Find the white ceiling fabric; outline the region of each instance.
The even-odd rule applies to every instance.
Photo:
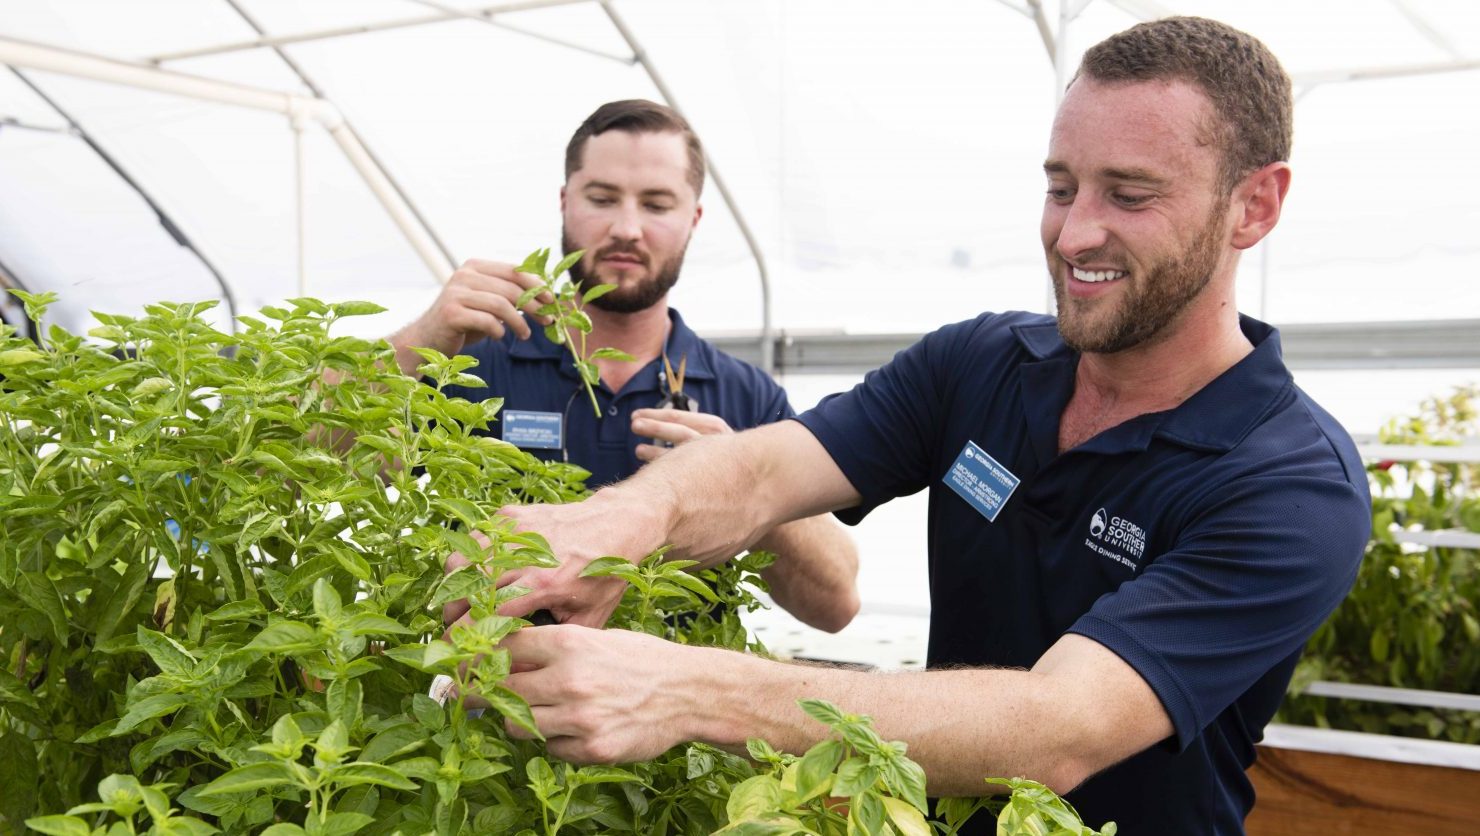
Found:
[[[1046,307],[1038,229],[1043,184],[1040,166],[1054,104],[1054,72],[1032,21],[1000,1],[942,0],[894,4],[818,0],[615,0],[619,10],[698,129],[756,235],[770,268],[777,327],[865,332],[921,330],[983,310]],[[1251,251],[1240,276],[1242,307],[1279,323],[1480,317],[1480,283],[1473,280],[1480,235],[1480,70],[1310,87],[1296,104],[1295,187],[1268,253]],[[531,249],[558,244],[558,197],[565,141],[578,122],[602,101],[659,94],[642,69],[475,20],[458,20],[289,45],[283,49],[344,114],[458,261],[472,256],[517,261]],[[32,80],[129,172],[223,274],[244,312],[298,292],[293,133],[286,117],[26,69]],[[8,71],[0,79],[0,122],[0,263],[29,288],[60,290],[59,322],[82,328],[88,309],[129,311],[150,300],[216,297],[215,279],[158,225],[151,210],[77,138],[30,128],[64,126],[62,118]],[[1137,20],[1125,8],[1163,8],[1222,19],[1264,38],[1294,75],[1480,59],[1480,5],[1466,0],[1353,0],[1293,3],[1276,0],[1163,0],[1162,4],[1094,0],[1070,26],[1070,55]],[[329,299],[370,298],[393,309],[361,329],[383,333],[426,307],[438,288],[432,276],[324,131],[311,125],[304,134],[307,291]],[[226,0],[0,0],[0,36],[133,61],[259,37]],[[758,273],[734,222],[711,186],[675,302],[703,332],[760,328]],[[271,36],[432,16],[436,9],[410,0],[236,0]],[[497,21],[605,53],[631,54],[596,2],[503,14]],[[310,92],[270,49],[164,61],[163,69],[302,95]],[[430,5],[474,9],[488,4],[444,1]]]

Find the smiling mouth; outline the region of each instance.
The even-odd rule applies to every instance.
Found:
[[[1072,276],[1078,281],[1086,283],[1100,283],[1112,281],[1128,276],[1128,271],[1105,270],[1097,271],[1084,270],[1076,267],[1071,267]]]

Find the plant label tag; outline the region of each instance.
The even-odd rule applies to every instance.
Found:
[[[560,449],[563,445],[563,417],[562,413],[530,411],[508,410],[500,414],[503,440],[524,449]]]
[[[994,522],[1002,508],[1020,483],[1020,479],[1000,464],[973,442],[968,440],[963,450],[946,474],[943,481],[990,522]]]

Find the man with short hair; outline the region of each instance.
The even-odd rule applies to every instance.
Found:
[[[1237,313],[1234,298],[1237,259],[1275,227],[1290,183],[1291,84],[1276,60],[1255,38],[1211,20],[1176,18],[1141,24],[1090,49],[1054,118],[1041,232],[1058,304],[1057,319],[1025,313],[990,314],[943,327],[846,392],[794,420],[723,438],[703,439],[578,505],[505,509],[522,527],[544,533],[563,562],[559,569],[524,570],[506,579],[534,590],[506,607],[511,614],[552,606],[569,624],[522,630],[507,641],[517,671],[505,683],[526,698],[553,754],[571,760],[617,762],[652,756],[683,739],[736,748],[753,736],[798,753],[825,734],[793,704],[817,696],[874,719],[882,736],[906,741],[936,796],[979,795],[986,776],[1035,778],[1064,793],[1092,825],[1115,819],[1125,834],[1239,834],[1255,799],[1245,773],[1309,636],[1349,591],[1369,533],[1370,503],[1364,469],[1346,432],[1292,383],[1273,328]],[[830,510],[852,523],[885,500],[929,488],[931,627],[928,672],[884,675],[793,665],[594,627],[603,623],[621,590],[608,579],[578,578],[582,566],[601,554],[641,555],[666,542],[684,557],[713,562],[775,522]]]
[[[790,418],[794,413],[782,388],[761,370],[723,353],[698,337],[667,303],[668,292],[677,282],[688,242],[701,217],[705,158],[698,138],[681,114],[645,99],[601,105],[576,131],[567,147],[561,203],[565,252],[586,251],[569,272],[584,287],[610,283],[616,288],[585,306],[593,327],[585,343],[590,350],[613,347],[635,359],[596,358],[601,378],[595,392],[599,412],[593,411],[568,348],[551,342],[530,320],[545,321],[536,311],[547,299],[535,299],[518,308],[519,297],[540,281],[508,264],[474,259],[462,264],[427,312],[391,337],[401,370],[413,375],[422,361],[412,348],[428,346],[448,355],[465,353],[479,360],[469,371],[487,381],[487,388],[446,387],[447,394],[476,401],[495,396],[505,400],[496,427],[503,437],[545,460],[568,461],[591,472],[589,484],[599,487],[632,475],[642,463],[662,456],[674,444]],[[734,554],[751,545],[777,553],[777,562],[762,572],[777,603],[808,624],[831,632],[843,628],[858,610],[856,549],[846,531],[825,516],[785,523],[735,546]],[[680,392],[695,409],[657,408]]]

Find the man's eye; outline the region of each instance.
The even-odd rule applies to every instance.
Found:
[[[607,206],[612,204],[615,202],[612,198],[603,196],[593,196],[588,199],[593,205],[600,206]]]
[[[1111,198],[1117,203],[1123,206],[1132,207],[1142,205],[1153,199],[1153,195],[1140,195],[1120,193],[1114,193]]]
[[[1067,187],[1050,187],[1047,191],[1048,197],[1056,202],[1064,202],[1070,200],[1074,197],[1074,190]]]
[[[673,207],[663,204],[649,203],[645,205],[649,211],[660,214],[671,210]]]

